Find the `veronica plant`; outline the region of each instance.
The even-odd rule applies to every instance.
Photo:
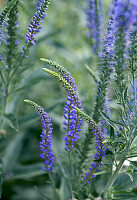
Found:
[[[67,168],[64,165],[63,169],[63,175],[68,182],[70,193],[69,199],[79,199],[84,200],[88,198],[91,199],[96,199],[97,196],[105,200],[112,199],[117,199],[117,194],[119,194],[118,198],[122,200],[122,196],[117,186],[119,180],[122,175],[130,178],[135,187],[136,163],[130,160],[130,168],[124,166],[125,161],[136,155],[136,133],[137,129],[136,124],[136,116],[135,112],[136,108],[136,47],[135,43],[136,39],[136,14],[134,11],[128,21],[126,17],[136,5],[133,1],[128,1],[122,2],[121,0],[113,2],[113,7],[111,16],[108,22],[107,28],[103,42],[103,47],[99,53],[99,78],[96,79],[97,87],[97,94],[95,107],[93,115],[93,119],[82,111],[81,102],[77,94],[77,88],[74,80],[65,68],[56,63],[46,59],[41,59],[51,66],[55,68],[58,72],[45,68],[42,69],[57,79],[64,88],[68,95],[64,111],[64,116],[66,120],[64,124],[68,135],[65,138],[65,148],[69,153],[73,151],[73,160],[71,157],[66,161],[70,163],[70,172],[66,175]],[[112,94],[111,98],[119,105],[118,109],[115,109],[119,115],[116,113],[117,121],[113,120],[110,114],[113,113],[108,107],[106,99],[108,90],[110,90]],[[88,123],[88,129],[86,134],[85,132],[83,137],[81,133],[81,117]],[[130,69],[131,87],[127,84],[129,84],[125,79],[127,71],[122,71]],[[104,183],[100,192],[96,187],[100,187],[100,182]],[[103,125],[101,117],[103,117],[105,121]],[[129,45],[125,43],[128,38]],[[113,85],[116,89],[112,89]],[[127,195],[126,191],[123,192]]]
[[[101,1],[97,0],[93,1],[87,0],[87,25],[89,29],[89,34],[98,57],[98,76],[95,76],[88,66],[88,70],[94,78],[97,86],[96,97],[95,103],[92,107],[93,113],[88,115],[82,110],[90,110],[91,104],[86,108],[82,106],[81,100],[78,94],[78,89],[74,79],[66,68],[48,59],[40,59],[46,63],[43,70],[56,79],[63,87],[67,95],[67,100],[62,110],[63,120],[63,129],[60,128],[60,141],[57,142],[54,132],[56,128],[55,124],[51,122],[52,114],[50,119],[47,108],[46,111],[33,101],[25,100],[26,103],[31,104],[33,108],[39,116],[42,123],[42,132],[40,136],[40,157],[42,161],[42,166],[39,162],[40,170],[36,171],[37,175],[43,175],[40,179],[45,183],[44,190],[48,188],[48,191],[46,195],[36,187],[38,193],[42,198],[52,200],[95,200],[99,199],[106,200],[137,199],[137,194],[136,190],[137,182],[137,161],[132,159],[137,157],[137,144],[136,140],[137,132],[137,54],[137,16],[136,12],[137,8],[137,4],[135,0],[114,0],[112,6],[112,11],[110,15],[104,35],[104,39],[101,41]],[[37,43],[37,35],[40,31],[42,21],[46,16],[49,0],[40,0],[37,4],[37,9],[27,29],[27,33],[24,39],[24,44],[21,51],[19,49],[17,34],[18,28],[18,13],[20,4],[20,0],[9,0],[7,7],[0,15],[0,32],[1,46],[6,48],[0,55],[1,66],[0,70],[1,84],[1,130],[7,127],[7,122],[16,129],[16,119],[13,114],[8,112],[8,108],[12,108],[11,103],[13,98],[11,94],[18,91],[17,87],[19,82],[16,77],[20,78],[22,73],[26,68],[23,68],[24,60],[28,57],[30,49]],[[19,172],[25,171],[25,175],[21,174],[19,178],[25,177],[29,170],[34,175],[36,168],[32,170],[32,167],[26,170],[22,167],[20,170],[20,165],[14,170],[15,164],[20,155],[16,156],[10,152],[25,152],[20,150],[21,143],[26,145],[26,141],[22,141],[22,136],[19,135],[3,155],[0,167],[1,171],[0,176],[0,187],[7,177],[16,178]],[[33,146],[38,153],[37,147],[34,142]],[[7,23],[2,31],[4,21]],[[56,70],[48,69],[49,66]],[[4,37],[2,35],[6,29]],[[31,128],[31,132],[36,131]],[[62,143],[66,147],[62,148]],[[53,189],[53,194],[49,191]],[[58,119],[61,123],[61,118]],[[128,167],[125,163],[128,162]],[[60,147],[58,149],[58,142]]]

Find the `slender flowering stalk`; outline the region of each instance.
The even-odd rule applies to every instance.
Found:
[[[69,94],[67,98],[67,100],[66,104],[64,108],[64,117],[65,119],[64,124],[64,128],[67,132],[68,135],[64,137],[66,147],[65,145],[65,149],[68,151],[69,151],[75,147],[75,144],[76,142],[79,138],[79,134],[81,130],[80,125],[81,127],[82,121],[79,117],[77,112],[75,108],[75,106],[77,106],[81,109],[82,109],[81,102],[78,96],[77,95],[78,101],[79,102],[75,102],[75,101],[74,97]],[[56,68],[67,83],[69,83],[72,88],[74,89],[76,95],[77,86],[76,86],[74,78],[71,75],[65,68],[55,62],[53,62],[50,60],[44,59],[40,59],[43,61],[52,66]]]
[[[94,112],[93,118],[98,124],[100,117],[100,112],[103,111],[107,89],[114,66],[114,42],[113,25],[113,20],[109,20],[108,23],[107,32],[104,38],[104,44],[102,52],[99,53],[100,58],[99,69],[99,76],[100,80],[98,84],[97,95],[96,100],[96,104]]]
[[[90,183],[90,179],[97,176],[93,173],[95,173],[99,171],[99,167],[103,164],[101,164],[102,157],[106,156],[105,155],[105,151],[106,153],[105,148],[106,148],[104,144],[103,145],[104,138],[103,133],[102,133],[100,128],[94,121],[94,120],[77,108],[76,109],[79,113],[81,116],[82,117],[86,120],[89,125],[89,129],[91,133],[95,136],[96,144],[96,152],[94,156],[94,160],[91,164],[91,166],[88,171],[84,175],[84,181],[85,179],[88,185]]]
[[[128,59],[129,67],[131,71],[132,77],[132,81],[131,90],[130,88],[131,96],[130,94],[131,98],[132,105],[131,108],[133,105],[134,109],[133,109],[135,112],[136,114],[137,95],[137,81],[136,77],[137,67],[137,28],[136,26],[136,31],[133,31],[130,37],[131,43],[131,44],[128,51]]]
[[[40,146],[41,153],[40,156],[44,163],[44,167],[42,167],[42,170],[49,172],[50,171],[53,169],[53,164],[55,159],[54,156],[52,146],[52,129],[53,131],[51,120],[48,115],[44,110],[44,109],[40,107],[40,106],[33,102],[29,100],[23,100],[27,103],[31,104],[34,109],[38,114],[41,120],[42,124],[42,134],[40,135],[41,139]]]
[[[13,7],[14,5],[18,0],[12,0],[9,4],[3,11],[4,12],[0,13],[0,43],[1,45],[2,35],[2,24],[3,26],[4,21],[7,16],[9,12]],[[2,60],[2,56],[0,53],[0,62]]]
[[[30,25],[28,27],[28,33],[26,35],[26,41],[27,45],[26,49],[23,45],[23,51],[21,52],[21,56],[26,56],[26,54],[28,50],[31,46],[35,45],[36,41],[37,41],[36,38],[36,34],[41,31],[40,30],[41,26],[40,25],[43,20],[46,16],[47,15],[46,12],[48,8],[48,6],[50,2],[50,0],[41,0],[41,1],[37,3],[37,11],[34,15],[32,20],[30,21]]]
[[[9,89],[9,87],[10,83],[15,75],[18,71],[22,65],[23,60],[29,56],[27,56],[30,48],[35,42],[35,38],[38,31],[39,33],[40,28],[40,24],[43,20],[43,18],[47,15],[45,14],[48,8],[48,3],[49,5],[50,0],[40,0],[40,3],[37,4],[38,6],[37,12],[35,14],[33,18],[30,23],[29,28],[28,26],[29,31],[27,36],[26,37],[27,46],[25,48],[23,45],[22,49],[23,49],[21,53],[21,57],[19,59],[18,64],[14,65],[14,68],[10,74],[10,76],[8,78],[6,88],[7,92]]]
[[[78,112],[76,111],[75,106],[76,106],[80,109],[82,109],[81,102],[77,94],[76,95],[76,91],[70,84],[67,80],[69,79],[73,80],[70,77],[66,76],[66,78],[63,77],[57,73],[53,71],[49,70],[45,68],[43,68],[43,70],[49,73],[58,79],[61,84],[62,84],[66,91],[68,95],[67,100],[68,98],[68,100],[64,108],[64,115],[65,119],[64,123],[65,127],[65,131],[66,129],[68,134],[64,139],[65,139],[65,148],[68,152],[69,151],[75,147],[76,143],[79,138],[79,134],[81,130],[80,125],[81,127],[82,121],[80,117]]]
[[[13,62],[15,59],[17,52],[17,47],[18,43],[17,36],[17,32],[18,28],[17,30],[18,18],[18,5],[19,1],[17,1],[14,6],[9,13],[8,17],[7,26],[7,36],[6,40],[7,46],[6,44],[7,48],[7,55],[6,53],[7,57],[6,59],[7,61],[7,66],[10,71],[10,67],[11,68]],[[10,3],[11,0],[9,0]]]
[[[115,65],[116,77],[116,81],[118,88],[119,86],[120,91],[124,91],[122,90],[126,88],[123,87],[124,81],[124,77],[125,75],[124,70],[126,69],[125,56],[125,51],[127,46],[127,42],[129,39],[129,33],[132,32],[134,25],[137,21],[137,16],[136,12],[137,8],[137,2],[133,0],[129,0],[121,1],[123,0],[118,0],[116,1],[115,1],[113,10],[114,25],[115,43],[115,57],[116,61]]]
[[[110,117],[110,110],[109,106],[111,98],[110,93],[110,87],[107,91],[105,98],[105,101],[103,111],[106,115]],[[103,132],[105,136],[107,133],[107,128],[109,124],[108,123],[103,117],[101,117],[100,122],[101,127],[100,127],[102,132]]]
[[[40,0],[40,3],[38,3],[38,7],[37,11],[34,16],[30,23],[29,28],[28,26],[29,31],[27,36],[26,37],[27,46],[25,48],[24,46],[22,47],[23,49],[21,53],[21,57],[20,57],[18,62],[15,66],[14,64],[14,68],[11,72],[7,80],[6,91],[10,90],[9,89],[9,86],[11,82],[13,79],[13,78],[19,70],[22,65],[23,60],[29,56],[27,56],[30,48],[35,42],[37,31],[38,33],[40,29],[40,24],[43,20],[43,18],[47,15],[45,14],[48,8],[48,3],[49,5],[50,0]]]
[[[102,9],[102,4],[101,0],[87,0],[87,7],[86,11],[87,19],[86,17],[87,21],[87,26],[89,30],[87,34],[87,36],[91,38],[91,42],[93,38],[93,48],[96,53],[100,47],[101,43],[101,28],[102,24],[101,19],[102,15],[101,17]]]

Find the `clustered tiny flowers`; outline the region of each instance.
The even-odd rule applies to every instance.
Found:
[[[88,29],[87,35],[91,40],[93,37],[94,42],[93,40],[93,49],[95,52],[99,52],[98,51],[101,45],[101,35],[102,23],[101,19],[102,11],[102,2],[101,0],[97,1],[93,0],[87,0],[86,18],[87,26],[89,30]]]
[[[64,123],[65,127],[64,128],[67,132],[67,136],[64,137],[66,147],[65,145],[65,149],[68,151],[69,151],[74,148],[77,141],[80,137],[79,136],[80,131],[81,133],[81,128],[82,120],[78,115],[77,110],[76,112],[75,106],[79,105],[78,106],[81,110],[82,108],[80,100],[78,105],[77,103],[76,103],[72,96],[68,96],[67,98],[68,102],[67,100],[65,107],[64,108],[64,116],[65,120]]]
[[[100,127],[94,123],[90,122],[89,124],[89,128],[94,136],[96,141],[96,152],[94,156],[94,160],[91,164],[91,166],[88,171],[88,172],[85,173],[83,179],[86,180],[87,184],[91,183],[90,182],[90,179],[94,177],[95,177],[97,176],[93,173],[95,173],[99,171],[99,167],[102,165],[101,161],[102,159],[105,155],[106,149],[105,151],[106,147],[103,143],[104,139],[103,133],[101,131]]]
[[[41,153],[40,156],[43,162],[44,162],[44,167],[43,165],[42,170],[49,172],[50,171],[53,169],[53,164],[55,159],[52,147],[52,132],[53,128],[52,125],[51,120],[48,115],[44,110],[44,109],[40,107],[40,106],[33,102],[28,100],[26,100],[24,101],[32,105],[33,107],[38,114],[41,120],[42,124],[42,134],[40,136],[41,139],[40,144],[40,149]]]
[[[40,32],[41,27],[40,24],[44,21],[42,20],[46,17],[47,13],[46,12],[48,9],[49,0],[39,0],[41,1],[37,3],[37,12],[34,14],[33,18],[30,22],[30,24],[27,29],[28,29],[28,33],[26,34],[26,38],[27,48],[29,48],[31,46],[35,45],[36,41],[37,41],[36,36],[37,33]],[[23,56],[27,50],[26,49],[23,45],[22,49],[23,51],[21,52],[21,56]],[[27,59],[27,56],[26,57]]]
[[[67,72],[62,72],[61,74],[63,77],[70,85],[74,90],[74,94],[72,95],[71,95],[68,90],[68,95],[66,105],[64,107],[64,117],[65,119],[64,124],[64,128],[67,132],[67,136],[64,137],[65,143],[65,149],[68,151],[72,150],[74,148],[77,141],[80,137],[79,138],[79,134],[81,131],[82,120],[79,115],[75,108],[76,106],[80,109],[82,109],[81,101],[78,96],[76,92],[77,88],[75,81],[69,72],[65,71]]]

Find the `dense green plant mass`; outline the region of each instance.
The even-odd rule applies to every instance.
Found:
[[[0,0],[0,19],[0,196],[2,200],[74,200],[137,200],[137,194],[137,71],[137,0],[115,0],[111,1],[103,0],[76,0],[72,1],[60,0],[56,1],[48,0],[31,1],[21,0]],[[25,103],[31,104],[36,113],[27,105]],[[44,105],[43,109],[40,105]]]

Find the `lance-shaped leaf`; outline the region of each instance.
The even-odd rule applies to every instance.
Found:
[[[13,170],[16,165],[17,162],[21,152],[22,148],[23,141],[24,137],[24,134],[17,134],[14,138],[9,144],[6,149],[3,157],[2,158],[3,169],[4,173],[9,171]]]
[[[98,76],[88,65],[84,65],[84,66],[92,77],[94,79],[95,83],[99,83],[100,81]]]

